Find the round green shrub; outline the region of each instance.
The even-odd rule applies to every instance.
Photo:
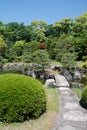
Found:
[[[0,122],[22,122],[31,118],[36,118],[40,116],[46,109],[46,96],[45,89],[42,83],[36,79],[35,79],[31,77],[26,76],[19,74],[4,74],[0,75]]]
[[[81,104],[83,107],[87,109],[87,85],[84,89],[83,94],[82,92]]]

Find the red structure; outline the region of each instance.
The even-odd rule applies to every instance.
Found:
[[[46,47],[47,46],[43,43],[40,43],[39,45],[39,49],[45,49]]]

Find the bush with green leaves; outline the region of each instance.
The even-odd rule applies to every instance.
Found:
[[[87,68],[87,61],[85,62],[84,62],[82,67],[85,68]]]
[[[83,107],[87,109],[87,85],[84,89],[83,94],[82,92],[81,104]]]
[[[46,94],[45,89],[42,83],[36,79],[35,79],[31,77],[26,76],[19,74],[4,74],[0,75],[0,122],[22,122],[26,120],[33,119],[39,117],[46,109]]]
[[[87,74],[83,77],[82,77],[80,82],[83,84],[85,85],[83,86],[87,85]]]

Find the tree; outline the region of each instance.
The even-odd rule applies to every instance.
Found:
[[[61,34],[66,33],[64,34],[69,34],[70,35],[72,30],[73,22],[74,21],[70,18],[66,18],[57,23],[55,24],[60,24],[61,30]]]
[[[35,40],[33,40],[30,42],[25,43],[25,52],[27,52],[31,53],[35,52],[38,48],[39,43]]]
[[[24,52],[24,53],[21,58],[23,59],[21,60],[25,63],[31,63],[32,61],[32,57],[31,53],[27,52]]]
[[[61,58],[61,62],[63,66],[68,67],[72,67],[76,65],[76,60],[77,56],[75,52],[73,53],[68,52],[64,54]]]
[[[33,55],[34,60],[33,58],[34,62],[35,63],[36,63],[40,65],[41,65],[41,67],[44,73],[45,69],[45,67],[47,67],[49,65],[50,61],[49,55],[46,50],[40,50],[40,49],[36,51],[35,52]]]
[[[73,29],[73,33],[72,33],[75,38],[76,45],[75,43],[75,48],[78,53],[78,60],[82,60],[82,57],[87,55],[87,11],[85,14],[84,12],[81,16],[77,17],[75,22],[74,23]]]
[[[60,62],[64,65],[66,66],[69,65],[70,66],[71,65],[72,66],[74,64],[77,57],[76,55],[77,55],[75,51],[74,44],[75,46],[75,42],[73,37],[65,35],[61,36],[63,37],[60,37],[57,43],[55,49],[56,47],[56,60]]]
[[[16,51],[12,48],[11,48],[7,50],[6,51],[6,57],[10,63],[11,62],[14,61],[16,59],[17,55]]]
[[[25,41],[16,41],[13,47],[13,51],[14,49],[15,51],[17,55],[17,56],[21,56],[22,55],[24,51]]]
[[[0,22],[0,35],[3,35],[4,29],[4,24],[1,20]]]
[[[19,24],[16,22],[12,22],[10,23],[9,23],[5,25],[4,36],[6,41],[9,42],[7,41],[12,42],[13,42],[13,43],[21,39],[18,37],[20,37],[19,34]]]
[[[24,49],[22,57],[23,62],[32,62],[33,58],[33,53],[38,49],[39,43],[38,42],[34,40],[35,41],[28,42],[24,44]]]
[[[2,36],[0,36],[0,56],[4,57],[4,55],[6,50],[6,46],[5,41],[4,41]]]
[[[46,36],[45,35],[47,23],[41,20],[37,21],[33,21],[31,24],[33,32],[35,36],[35,40],[39,41],[37,42],[42,42],[46,40]]]

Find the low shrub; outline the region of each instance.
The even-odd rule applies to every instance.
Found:
[[[10,69],[12,70],[4,69],[3,71],[4,75],[6,73],[11,73],[22,74],[22,71],[20,70]]]
[[[87,109],[87,86],[86,86],[83,91],[82,94],[82,96],[81,101],[80,101],[82,106]]]
[[[0,122],[22,122],[31,118],[36,118],[40,116],[46,109],[46,96],[45,89],[40,81],[37,80],[31,77],[26,76],[19,74],[3,74],[1,75],[0,76]]]
[[[83,84],[85,85],[83,86],[87,85],[87,73],[84,78],[83,76],[80,82]]]
[[[83,68],[87,68],[87,61],[85,61],[82,66]]]

